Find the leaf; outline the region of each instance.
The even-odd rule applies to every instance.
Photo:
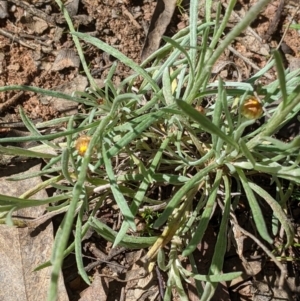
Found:
[[[119,185],[118,185],[115,177],[110,159],[108,159],[107,152],[106,148],[104,143],[103,142],[102,149],[103,149],[102,154],[105,166],[106,172],[110,182],[111,188],[111,190],[118,205],[125,219],[133,230],[137,229],[136,228],[134,221],[134,217],[123,195],[120,190]],[[123,238],[119,236],[120,240]]]
[[[259,205],[253,192],[249,185],[248,179],[246,177],[242,169],[238,168],[236,168],[236,170],[238,174],[246,194],[251,210],[254,221],[259,234],[260,234],[262,238],[271,244],[273,243],[273,239],[269,236],[266,226],[264,218]]]
[[[0,286],[0,301],[23,300],[46,300],[50,274],[51,274],[51,267],[45,268],[37,272],[34,272],[35,267],[50,259],[53,241],[53,228],[51,223],[47,222],[36,228],[14,228],[3,225],[0,228],[0,267],[1,273],[5,273],[5,277],[1,277]],[[19,195],[42,183],[41,178],[20,181],[16,183],[7,181],[5,178],[0,178],[0,193],[10,194],[10,197]],[[46,206],[41,204],[41,206],[22,209],[17,212],[18,216],[29,219],[38,218],[44,213]],[[62,276],[59,279],[59,301],[67,301],[69,299],[65,290]],[[36,199],[47,199],[47,194],[45,190],[41,190],[36,195]],[[39,165],[30,169],[29,172],[36,172],[41,169]]]
[[[130,236],[126,234],[125,234],[122,240],[119,244],[121,246],[131,249],[137,249],[146,248],[151,246],[154,244],[158,237],[140,237]],[[90,224],[97,232],[97,233],[105,239],[113,243],[117,235],[117,232],[113,230],[106,225],[100,221],[93,217],[91,220]]]
[[[142,61],[143,61],[159,48],[160,42],[165,31],[170,22],[176,7],[177,0],[161,0],[156,2],[157,3],[153,14],[148,32],[141,56]]]
[[[227,231],[230,211],[231,199],[231,192],[230,187],[229,180],[227,176],[223,176],[224,183],[225,189],[224,209],[221,223],[216,243],[215,248],[210,267],[210,274],[216,275],[221,273],[222,271],[226,250],[227,244],[227,238],[228,234]],[[201,300],[206,300],[207,296],[210,299],[214,294],[217,287],[217,283],[207,282],[205,286],[203,294]]]
[[[77,217],[76,227],[75,234],[75,254],[78,272],[78,273],[87,284],[89,285],[91,284],[89,280],[88,276],[85,270],[84,269],[83,259],[82,252],[82,246],[81,242],[82,238],[81,232],[82,234],[82,226],[83,214],[85,209],[84,206],[82,206]]]
[[[210,195],[203,213],[202,213],[200,221],[198,224],[197,228],[191,240],[186,248],[183,252],[182,254],[183,256],[187,256],[193,252],[196,248],[199,242],[201,241],[206,230],[213,210],[216,199],[217,194],[219,187],[222,174],[222,171],[219,170],[215,178],[214,184],[210,190]]]
[[[282,225],[286,233],[287,237],[287,242],[286,247],[292,245],[294,236],[294,230],[286,215],[279,204],[278,203],[272,196],[259,186],[249,181],[249,185],[253,191],[254,191],[264,199],[269,205],[273,211],[274,214],[278,219]]]
[[[218,137],[222,139],[226,142],[238,149],[238,144],[230,137],[223,132],[214,124],[206,117],[193,108],[192,106],[181,100],[176,100],[178,106],[188,115],[198,123],[202,126],[203,129],[213,135],[217,135]]]
[[[196,274],[196,275],[179,266],[178,268],[187,276],[201,281],[214,282],[230,281],[238,277],[243,273],[241,272],[233,272],[224,274],[210,275],[204,275]]]
[[[279,52],[276,49],[273,53],[275,61],[275,65],[277,70],[277,74],[280,85],[281,90],[282,94],[283,108],[287,105],[287,98],[288,100],[286,82],[285,73],[283,65],[283,62]]]

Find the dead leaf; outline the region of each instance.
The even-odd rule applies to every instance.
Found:
[[[78,104],[77,102],[49,96],[41,96],[40,100],[42,104],[46,105],[47,104],[52,105],[50,106],[54,108],[54,110],[59,112],[64,113],[67,115],[76,114],[77,112]],[[52,88],[56,91],[58,91],[71,95],[77,91],[84,91],[88,84],[87,78],[81,75],[77,75],[73,80],[74,81]]]
[[[67,0],[64,4],[70,16],[72,17],[76,15],[77,15],[79,4],[79,0]]]
[[[82,292],[81,297],[79,301],[105,301],[107,300],[108,282],[107,278],[103,277],[101,277],[97,271],[94,275],[94,279],[91,285],[87,289]]]
[[[73,67],[78,68],[80,64],[80,60],[79,57],[75,51],[71,49],[60,49],[55,60],[51,69],[53,71],[58,71],[62,70],[66,68]]]
[[[0,1],[0,19],[4,19],[4,18],[8,17],[7,5],[7,1]]]
[[[143,61],[159,48],[162,36],[165,32],[171,20],[175,10],[177,0],[162,0],[158,1],[153,14],[148,32],[141,56],[142,61]]]
[[[47,293],[50,281],[51,271],[51,267],[46,268],[36,272],[33,271],[36,267],[50,259],[52,250],[53,238],[53,227],[49,220],[35,229],[23,228],[15,228],[4,225],[0,225],[0,273],[0,301],[38,301],[47,299]],[[0,193],[12,196],[18,196],[41,182],[40,178],[29,179],[16,182],[7,181],[6,178],[0,178]],[[22,209],[17,212],[18,217],[29,218],[36,218],[43,214],[45,210],[45,206]],[[65,301],[69,300],[61,277],[60,276],[58,301]],[[47,193],[43,190],[36,194],[35,198],[42,199],[47,198]],[[32,172],[40,170],[40,165],[36,165],[26,172]]]

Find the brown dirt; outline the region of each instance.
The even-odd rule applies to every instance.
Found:
[[[19,85],[29,85],[47,89],[52,89],[72,82],[82,70],[72,61],[67,61],[65,56],[62,61],[57,61],[61,48],[74,49],[71,38],[66,29],[66,25],[62,23],[53,24],[42,22],[34,17],[26,17],[24,6],[17,4],[21,1],[8,1],[9,11],[8,18],[0,20],[1,27],[0,38],[0,86]],[[115,47],[136,62],[140,62],[140,57],[147,31],[156,2],[151,0],[146,1],[84,0],[79,7],[79,14],[86,14],[87,24],[77,23],[78,30],[82,32],[88,32],[105,42]],[[256,72],[255,67],[247,63],[243,58],[247,58],[258,68],[262,68],[267,62],[271,50],[279,46],[286,61],[286,67],[290,66],[292,60],[300,58],[300,34],[295,30],[284,30],[293,17],[294,23],[300,23],[300,12],[295,14],[297,1],[290,1],[282,7],[282,11],[278,17],[277,13],[280,8],[281,0],[274,0],[255,22],[252,27],[260,39],[254,39],[248,31],[231,46],[242,56],[238,57],[230,51],[226,52],[222,58],[222,62],[231,61],[241,70],[241,80],[244,80]],[[19,120],[18,107],[21,106],[32,120],[40,118],[48,120],[61,114],[55,108],[41,102],[40,96],[30,92],[9,91],[0,93],[0,120],[7,121],[15,121]],[[84,45],[84,52],[93,76],[103,81],[113,60],[109,55],[89,45]],[[71,300],[79,300],[79,296],[86,287],[77,275],[74,264],[64,273],[71,278],[67,284]],[[106,300],[114,300],[124,293],[126,285],[110,278],[101,285],[104,297],[107,287],[114,287],[115,293],[113,297],[108,294]],[[127,267],[131,266],[141,257],[141,253],[129,252],[122,255],[116,255],[115,261]],[[240,292],[238,287],[231,288],[228,284],[226,288],[226,297],[229,290],[236,300],[248,300],[253,295],[249,290],[249,284],[247,293]],[[235,12],[241,19],[246,12],[257,0],[239,0]],[[55,3],[41,4],[34,2],[33,7],[45,13],[60,13]],[[117,83],[128,76],[130,70],[120,63],[114,80]],[[237,75],[227,67],[217,71],[227,79],[232,79]],[[179,17],[174,25],[173,31],[185,25],[186,15],[181,16],[176,12]],[[97,241],[97,248],[108,254],[110,246],[103,241]],[[144,291],[157,286],[157,279],[152,280],[143,287]],[[195,293],[195,288],[192,284],[187,287],[190,291],[191,300],[197,300]],[[264,78],[265,83],[276,78],[276,71],[272,70],[269,78]],[[116,212],[108,212],[108,218],[113,220],[118,217]],[[100,272],[115,275],[115,270],[107,268]],[[165,280],[165,275],[157,273],[156,277]],[[235,17],[231,21],[232,27],[239,20]],[[223,300],[218,294],[214,300]],[[127,286],[128,291],[136,284]],[[270,27],[274,27],[274,32],[269,31]],[[151,300],[149,295],[143,300]],[[11,33],[11,38],[7,37],[7,33]],[[88,241],[85,245],[90,245],[92,241]],[[134,294],[131,300],[137,300]]]

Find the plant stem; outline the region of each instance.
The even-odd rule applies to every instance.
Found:
[[[273,0],[261,0],[248,11],[245,16],[232,30],[224,39],[213,53],[211,57],[205,65],[205,70],[203,70],[201,75],[194,85],[186,101],[190,104],[193,102],[199,92],[200,87],[201,87],[203,82],[207,76],[210,76],[213,66],[225,50],[232,42],[235,38],[241,34],[255,19],[259,14],[262,9],[269,3]]]

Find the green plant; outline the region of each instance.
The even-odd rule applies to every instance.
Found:
[[[176,3],[176,5],[178,9],[181,14],[184,14],[185,10],[182,4],[183,0],[177,0]]]
[[[291,24],[289,27],[293,29],[300,30],[300,24]]]
[[[154,234],[153,224],[155,220],[156,220],[159,215],[159,213],[157,212],[155,212],[148,208],[144,208],[146,209],[141,213],[140,214],[143,219],[145,223],[145,226],[142,232],[146,236],[153,236]]]
[[[84,269],[81,254],[81,240],[89,228],[93,228],[101,236],[117,245],[135,249],[151,247],[143,259],[146,269],[151,272],[153,261],[157,260],[159,267],[168,273],[168,286],[164,300],[171,300],[171,288],[175,286],[182,300],[188,300],[181,281],[193,276],[202,301],[211,299],[218,282],[232,279],[238,276],[240,272],[221,274],[227,244],[228,222],[234,220],[234,212],[244,191],[249,204],[254,222],[259,235],[258,243],[268,252],[265,242],[271,245],[281,223],[286,235],[286,247],[293,244],[293,227],[286,218],[285,207],[291,192],[280,189],[275,199],[252,180],[254,176],[264,174],[280,185],[280,178],[295,183],[300,183],[299,153],[299,137],[287,143],[274,139],[273,134],[300,110],[299,70],[290,73],[284,70],[279,54],[275,51],[273,60],[259,72],[245,82],[210,82],[212,67],[227,46],[253,21],[260,11],[271,0],[261,0],[246,14],[245,18],[220,41],[236,1],[231,0],[222,22],[220,16],[221,8],[219,4],[215,20],[211,19],[211,1],[206,1],[206,19],[200,24],[197,19],[198,1],[192,0],[190,6],[190,26],[171,38],[165,38],[167,44],[154,53],[140,66],[112,47],[97,39],[74,31],[68,15],[61,3],[57,0],[67,20],[78,51],[82,54],[78,38],[110,54],[131,68],[135,72],[115,87],[112,80],[117,64],[112,66],[102,90],[98,89],[86,68],[91,85],[90,91],[78,93],[73,97],[33,87],[1,87],[0,91],[22,89],[77,101],[89,108],[87,114],[53,120],[51,124],[67,121],[68,127],[66,132],[42,136],[21,110],[22,120],[33,136],[13,138],[14,142],[36,140],[42,143],[39,149],[26,150],[14,147],[0,148],[1,153],[43,157],[48,162],[41,172],[27,176],[51,175],[54,171],[60,174],[20,198],[0,196],[0,210],[7,223],[14,224],[13,212],[20,207],[41,205],[39,201],[29,200],[30,196],[47,185],[59,185],[61,194],[41,202],[46,203],[61,202],[50,210],[66,211],[61,227],[57,232],[52,260],[53,269],[48,301],[56,300],[57,278],[65,256],[75,250],[79,273],[86,282],[91,283]],[[185,256],[194,264],[193,252],[202,239],[216,206],[223,212],[214,253],[207,275],[199,275],[195,264],[191,273],[182,266],[179,255]],[[279,75],[277,80],[259,90],[263,104],[271,103],[282,98],[281,104],[273,111],[267,111],[271,118],[252,132],[246,133],[246,129],[255,123],[255,119],[248,119],[242,115],[245,102],[256,93],[252,84],[275,64]],[[135,215],[145,205],[161,205],[162,211],[154,222],[156,229],[166,226],[159,237],[132,237],[126,233],[129,228],[135,230]],[[118,233],[97,219],[97,211],[108,196],[116,201],[123,216],[123,223]],[[274,214],[273,234],[270,235],[257,198],[257,192]],[[147,194],[150,189],[163,189],[167,184],[174,187],[166,197],[157,199]],[[86,146],[79,148],[81,157],[75,149],[76,142],[82,134],[90,137]],[[75,241],[68,247],[67,243],[75,219],[76,223]],[[195,109],[196,105],[204,105],[208,96],[214,100],[206,104],[205,115]],[[53,140],[59,137],[66,137],[66,143],[57,145]],[[89,214],[88,222],[83,223],[82,217],[85,211]],[[269,252],[276,264],[281,268],[281,263]],[[171,247],[168,254],[163,247],[170,243]],[[142,83],[136,87],[135,82],[142,77]],[[0,142],[12,142],[11,137]],[[199,284],[201,280],[206,283],[204,288]],[[162,79],[162,88],[156,83]],[[201,37],[201,47],[197,44]],[[78,124],[74,129],[74,120]],[[102,105],[97,103],[102,98]]]

